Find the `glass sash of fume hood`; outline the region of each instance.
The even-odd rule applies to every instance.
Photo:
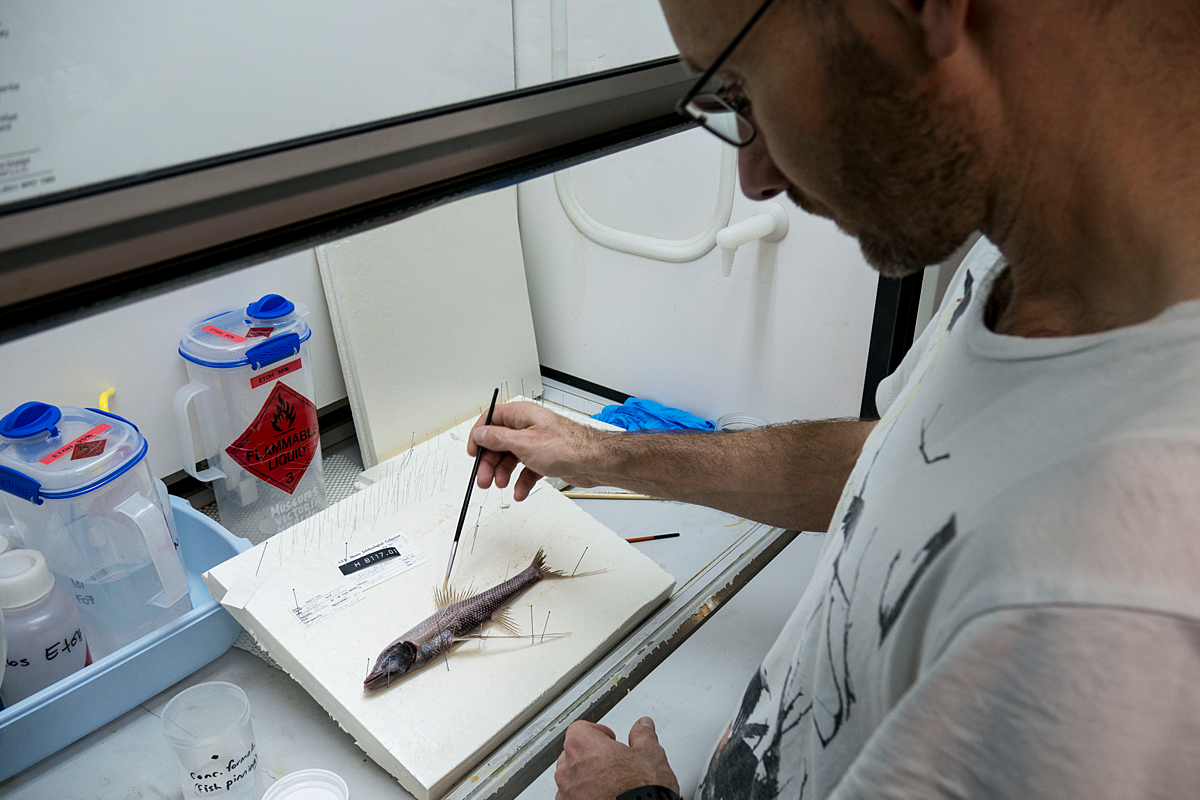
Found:
[[[238,3],[216,0],[37,3],[13,1],[0,8],[0,341],[136,293],[242,266],[389,221],[448,199],[528,177],[682,128],[672,106],[688,85],[689,72],[678,62],[655,0],[617,0],[600,4],[573,0],[465,0],[325,3],[303,0]]]

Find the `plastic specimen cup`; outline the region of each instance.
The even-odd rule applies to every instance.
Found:
[[[179,693],[168,703],[161,716],[163,734],[170,746],[177,766],[184,797],[190,799],[217,797],[241,800],[258,800],[261,796],[258,768],[259,756],[252,729],[248,699],[241,688],[229,682],[206,682],[189,688]]]

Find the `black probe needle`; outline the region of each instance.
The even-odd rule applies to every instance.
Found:
[[[444,581],[445,588],[448,584],[465,520],[473,488],[475,484],[484,449],[478,446],[477,453],[461,511],[453,541],[449,560]],[[498,398],[499,386],[494,391],[489,408],[485,424],[491,425],[494,409]]]

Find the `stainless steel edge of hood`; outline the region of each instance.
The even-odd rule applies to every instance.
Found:
[[[689,123],[675,114],[674,104],[690,84],[691,74],[677,59],[666,59],[637,67],[528,90],[352,130],[217,159],[34,200],[0,212],[0,342],[143,296],[387,223],[440,203],[525,179],[681,130]]]

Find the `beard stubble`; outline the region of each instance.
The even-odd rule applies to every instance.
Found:
[[[903,278],[946,259],[985,221],[987,211],[986,168],[981,145],[972,130],[970,109],[964,104],[938,101],[927,92],[906,84],[866,45],[839,9],[838,31],[827,49],[825,61],[829,84],[836,92],[826,124],[833,157],[824,185],[828,203],[807,195],[793,184],[787,191],[789,198],[805,211],[832,219],[842,230],[858,239],[864,258],[885,277]]]

